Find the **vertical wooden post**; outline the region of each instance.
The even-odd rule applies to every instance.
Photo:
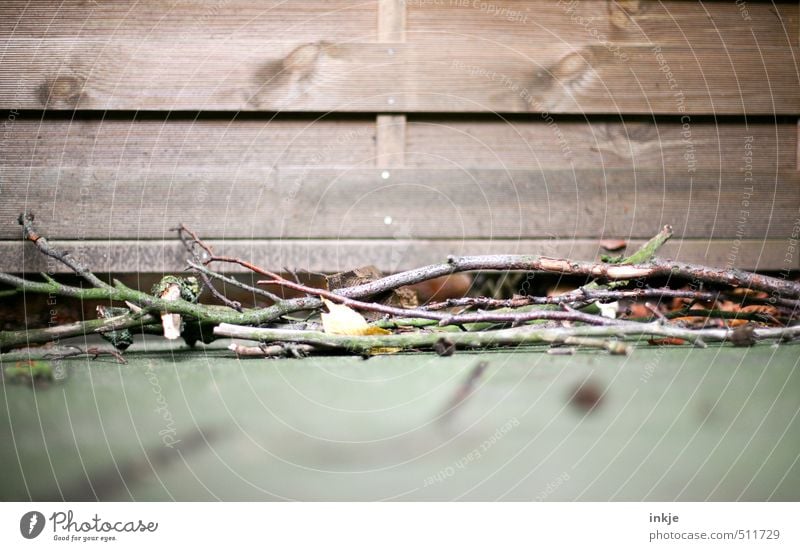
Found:
[[[378,15],[378,42],[405,42],[406,13],[406,0],[379,0]]]
[[[376,122],[376,166],[383,167],[403,167],[404,163],[406,116],[395,114],[378,114]],[[378,17],[378,42],[387,43],[399,43],[405,41],[406,12],[406,0],[379,0]]]

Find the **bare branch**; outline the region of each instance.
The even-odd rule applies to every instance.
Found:
[[[19,214],[18,223],[23,226],[23,235],[25,239],[34,243],[39,250],[44,254],[61,262],[95,287],[100,288],[111,288],[112,286],[104,282],[98,278],[87,268],[71,256],[68,252],[60,251],[51,245],[48,240],[37,232],[34,226],[34,214],[30,212]]]
[[[718,329],[687,329],[655,322],[610,326],[582,326],[551,328],[528,326],[492,331],[447,333],[447,338],[458,347],[479,348],[549,343],[554,343],[581,346],[598,346],[610,350],[627,352],[628,348],[621,342],[599,339],[640,339],[644,337],[668,337],[686,340],[704,346],[703,341],[731,342],[737,330],[724,328]],[[441,337],[441,333],[416,332],[400,334],[360,336],[333,335],[315,331],[299,331],[279,329],[245,327],[227,324],[222,324],[214,329],[215,335],[266,342],[296,342],[336,349],[344,349],[358,353],[367,353],[374,348],[431,349]],[[800,337],[800,325],[781,328],[752,328],[752,339],[756,341],[773,339],[790,340]]]
[[[266,342],[291,342],[308,344],[317,347],[344,350],[354,353],[369,354],[376,349],[396,348],[404,350],[433,348],[442,336],[442,332],[418,332],[373,336],[344,336],[315,331],[302,331],[279,329],[246,327],[228,324],[222,324],[214,328],[214,334],[220,336]],[[615,327],[590,327],[605,330],[607,335],[611,340],[596,338],[592,335],[585,336],[575,332],[576,328],[542,329],[530,326],[516,328],[492,331],[468,332],[448,332],[447,337],[455,346],[463,348],[483,348],[501,346],[514,346],[534,344],[553,343],[600,348],[616,354],[626,354],[630,350],[627,345],[616,340]],[[650,324],[636,324],[643,326]]]
[[[275,284],[310,294],[320,296],[355,309],[378,312],[404,318],[418,318],[438,320],[440,325],[463,325],[469,323],[496,322],[507,323],[521,323],[526,321],[543,320],[575,321],[599,325],[607,325],[626,322],[574,311],[570,312],[540,309],[523,312],[484,312],[473,314],[462,314],[458,315],[418,309],[392,307],[384,304],[363,302],[340,295],[335,292],[310,287],[287,280],[276,275],[270,280],[257,282],[261,284]]]

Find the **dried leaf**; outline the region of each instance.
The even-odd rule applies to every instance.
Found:
[[[651,345],[657,346],[674,345],[681,345],[686,344],[686,341],[682,339],[673,337],[668,337],[664,338],[657,338],[649,339],[648,342]]]
[[[384,335],[391,334],[391,331],[372,325],[368,325],[365,331],[360,334],[365,335]]]
[[[376,267],[371,265],[357,268],[353,270],[325,276],[328,290],[334,290],[347,287],[365,284],[379,279],[384,276]]]
[[[738,296],[766,299],[769,298],[768,293],[762,291],[758,291],[751,289],[742,287],[731,290],[731,294]]]
[[[378,335],[389,334],[390,332],[384,329],[374,326],[370,326],[365,318],[360,314],[354,310],[344,305],[334,303],[323,298],[323,302],[330,312],[321,314],[323,328],[324,332],[331,334],[356,336],[369,335]]]
[[[744,313],[757,314],[770,317],[775,318],[780,314],[777,308],[771,305],[761,305],[755,304],[742,307],[740,311]]]
[[[633,303],[628,306],[629,312],[629,316],[632,317],[646,318],[652,315],[652,313],[644,304],[640,303]]]

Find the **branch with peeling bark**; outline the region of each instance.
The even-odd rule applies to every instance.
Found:
[[[297,331],[282,329],[245,327],[227,324],[221,324],[214,329],[215,335],[233,338],[265,342],[291,342],[305,344],[324,349],[340,350],[367,355],[385,350],[403,350],[432,349],[444,336],[437,332],[420,332],[386,335],[360,336],[338,335],[315,331]],[[603,349],[616,354],[628,354],[629,346],[614,340],[597,339],[577,334],[572,335],[545,329],[537,329],[527,326],[518,328],[493,331],[447,333],[446,339],[459,348],[485,348],[507,345],[541,344],[571,344]]]
[[[705,329],[691,330],[655,322],[630,324],[619,326],[584,326],[552,328],[539,328],[528,326],[494,331],[449,333],[446,338],[457,347],[476,348],[541,344],[578,344],[586,347],[591,342],[586,339],[596,339],[591,345],[618,353],[627,353],[629,348],[621,342],[601,339],[638,339],[644,337],[663,337],[685,340],[701,347],[707,342],[735,342],[736,329]],[[265,342],[297,342],[319,347],[348,350],[359,353],[367,353],[375,349],[397,348],[402,350],[431,348],[443,337],[439,333],[425,332],[385,335],[357,336],[334,335],[313,331],[295,331],[280,329],[245,327],[221,323],[213,332],[219,336]],[[770,340],[786,340],[800,337],[800,325],[786,328],[750,328],[751,336],[755,341]]]

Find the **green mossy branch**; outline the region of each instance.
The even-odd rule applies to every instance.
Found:
[[[574,344],[604,348],[615,353],[625,353],[629,348],[619,341],[606,339],[639,339],[643,337],[664,337],[681,339],[702,347],[708,342],[735,342],[736,329],[707,329],[691,330],[655,322],[617,326],[584,326],[549,328],[537,328],[530,326],[493,331],[475,332],[447,333],[446,338],[458,348],[479,348],[499,346],[516,346],[534,344]],[[343,349],[357,353],[369,353],[373,350],[397,348],[403,350],[432,348],[444,335],[434,332],[419,332],[385,335],[357,336],[334,335],[316,331],[302,331],[279,329],[245,327],[227,324],[221,324],[214,329],[214,335],[269,343],[294,342],[335,349]],[[800,335],[800,325],[786,328],[751,328],[752,338],[757,341],[771,339],[791,339]]]

